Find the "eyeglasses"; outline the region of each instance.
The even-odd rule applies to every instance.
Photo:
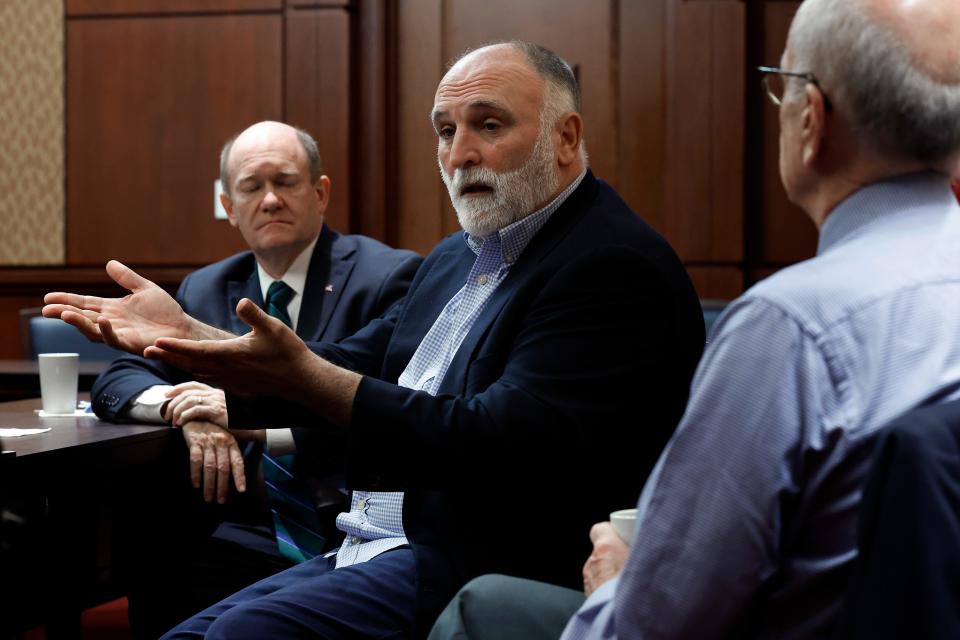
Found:
[[[781,106],[786,88],[786,77],[800,78],[817,87],[823,97],[825,108],[828,112],[832,110],[832,104],[813,73],[807,72],[793,72],[775,67],[758,66],[757,70],[761,72],[761,78],[766,94],[775,106]]]

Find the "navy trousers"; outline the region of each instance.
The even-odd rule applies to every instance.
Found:
[[[234,594],[185,621],[164,635],[164,639],[198,638],[239,640],[288,637],[311,637],[329,639],[368,638],[395,639],[410,638],[416,602],[416,572],[413,551],[408,547],[402,547],[382,554],[367,562],[334,570],[335,558],[316,558],[264,579]]]

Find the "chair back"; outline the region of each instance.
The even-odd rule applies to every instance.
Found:
[[[36,359],[39,353],[78,353],[80,361],[112,361],[122,353],[104,344],[89,341],[74,327],[58,319],[41,317],[39,307],[20,310],[20,325],[24,356],[30,359]]]
[[[836,638],[881,640],[898,638],[951,639],[960,638],[960,463],[960,400],[914,410],[895,420],[881,434],[865,484],[860,506],[858,555],[837,632]]]
[[[706,336],[709,338],[711,331],[713,325],[719,317],[729,301],[721,299],[708,299],[700,299],[704,320]]]

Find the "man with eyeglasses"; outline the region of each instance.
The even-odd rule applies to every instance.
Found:
[[[805,210],[821,232],[817,256],[768,278],[730,305],[719,320],[695,377],[685,416],[647,481],[638,503],[637,527],[629,549],[605,522],[593,528],[594,551],[584,567],[584,584],[590,596],[568,624],[562,638],[827,638],[834,629],[857,550],[856,529],[861,487],[877,433],[886,422],[912,408],[957,397],[960,390],[960,208],[950,189],[950,178],[960,162],[960,50],[945,43],[960,42],[960,4],[955,0],[806,0],[795,17],[780,68],[762,68],[780,115],[780,175],[789,198]],[[432,638],[555,637],[561,632],[549,623],[583,599],[572,591],[499,576],[486,576],[466,585],[440,618]],[[510,620],[510,630],[501,629],[493,620]]]

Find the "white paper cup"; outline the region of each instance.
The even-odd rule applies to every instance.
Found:
[[[620,538],[628,545],[632,544],[635,528],[637,513],[637,508],[633,508],[615,511],[610,514],[610,521],[613,528]]]
[[[43,411],[48,414],[73,414],[77,406],[79,360],[78,353],[46,353],[38,355],[39,371]]]

